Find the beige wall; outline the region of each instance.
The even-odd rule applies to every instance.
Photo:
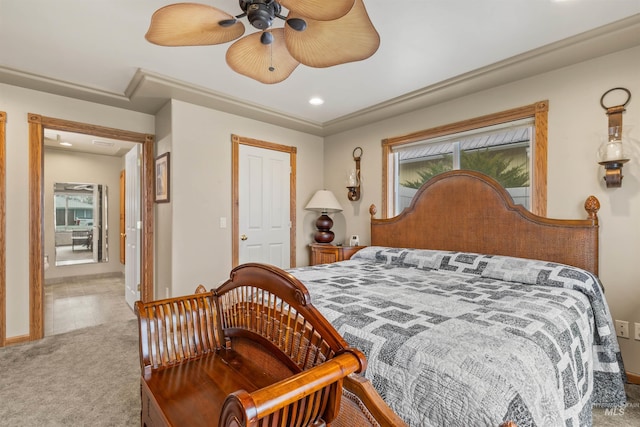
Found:
[[[44,251],[49,260],[49,268],[45,270],[45,281],[50,279],[86,275],[110,273],[123,273],[124,269],[120,261],[119,228],[119,175],[122,168],[122,159],[117,157],[81,153],[45,148],[44,153]],[[55,245],[53,187],[56,182],[92,183],[106,185],[108,195],[108,231],[108,262],[95,263],[76,265],[66,265],[55,267]]]
[[[338,194],[344,192],[344,172],[354,165],[350,154],[355,146],[362,146],[362,197],[359,202],[344,204],[345,225],[336,230],[339,238],[358,233],[365,244],[370,241],[368,205],[381,203],[382,167],[381,143],[382,139],[549,99],[548,216],[559,218],[585,218],[582,205],[587,196],[593,194],[600,199],[600,274],[606,290],[606,295],[614,318],[640,323],[640,181],[640,78],[640,47],[631,49],[479,93],[473,94],[331,137],[325,138],[325,186]],[[627,144],[632,159],[624,168],[623,188],[607,189],[602,181],[603,169],[597,163],[596,152],[606,132],[608,120],[600,104],[600,98],[605,91],[618,86],[629,88],[633,97],[623,118],[628,135]],[[619,338],[627,371],[640,373],[640,341]]]
[[[157,279],[173,287],[167,292],[173,296],[193,292],[199,283],[210,289],[228,278],[231,267],[232,224],[231,207],[231,138],[232,134],[297,148],[297,230],[297,265],[308,265],[309,254],[308,245],[311,239],[316,214],[304,211],[304,207],[315,191],[322,188],[323,176],[322,158],[323,154],[323,142],[322,138],[174,100],[171,104],[171,229],[172,234],[171,257],[171,280]],[[220,228],[220,218],[227,218],[227,228]],[[165,295],[166,290],[158,289],[159,295]],[[158,230],[158,238],[162,238],[163,230]]]
[[[0,83],[0,111],[7,112],[6,134],[6,187],[7,192],[6,209],[6,267],[6,332],[7,338],[27,335],[29,331],[29,217],[28,170],[28,113],[32,113],[81,122],[145,133],[154,133],[154,117],[149,115],[25,89]]]
[[[155,215],[155,268],[154,295],[158,298],[165,298],[170,296],[172,273],[172,264],[171,260],[173,231],[172,228],[172,208],[173,204],[171,201],[175,192],[172,183],[174,177],[173,168],[173,160],[170,154],[170,175],[169,173],[170,202],[156,204]],[[172,147],[171,120],[171,102],[168,102],[156,115],[156,156],[171,151]]]

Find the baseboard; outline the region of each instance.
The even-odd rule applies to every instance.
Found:
[[[629,372],[626,372],[627,380],[627,382],[633,384],[640,385],[640,375],[638,374],[633,373]]]
[[[106,273],[101,273],[85,275],[73,276],[51,278],[45,279],[45,285],[52,285],[65,283],[77,283],[85,281],[94,279],[109,278],[117,278],[124,277],[124,273],[120,272],[104,272]]]
[[[30,336],[28,335],[20,335],[22,336],[7,337],[5,340],[5,346],[9,346],[22,343],[29,342],[30,340]]]

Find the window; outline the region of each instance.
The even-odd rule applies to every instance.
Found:
[[[389,139],[383,141],[383,155],[386,160],[383,164],[384,183],[383,198],[383,217],[395,216],[408,206],[420,186],[430,178],[440,173],[455,169],[469,169],[482,172],[493,177],[505,187],[517,204],[521,204],[538,215],[546,215],[546,191],[547,101],[536,104]]]
[[[94,208],[93,201],[93,193],[83,195],[73,194],[55,194],[54,197],[56,208],[55,220],[56,230],[70,228],[77,226],[89,227],[93,225],[93,212]]]

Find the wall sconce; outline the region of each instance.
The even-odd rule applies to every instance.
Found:
[[[363,152],[361,147],[356,147],[353,151],[352,155],[355,162],[355,169],[352,169],[349,173],[347,182],[348,196],[349,201],[358,201],[360,198],[360,163],[361,157]],[[355,153],[358,152],[358,155]]]
[[[602,145],[599,150],[599,164],[604,166],[605,170],[605,174],[604,179],[608,188],[613,187],[621,187],[622,181],[622,170],[623,164],[629,161],[624,152],[624,148],[622,142],[622,114],[631,97],[630,91],[626,88],[618,87],[609,90],[602,95],[600,102],[601,106],[605,109],[608,116],[608,138]],[[605,96],[614,91],[624,91],[627,95],[627,99],[623,104],[610,107],[605,106],[604,101]]]

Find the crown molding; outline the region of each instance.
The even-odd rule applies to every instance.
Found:
[[[533,50],[415,91],[328,122],[323,124],[324,135],[327,136],[359,127],[467,95],[575,64],[640,45],[640,13],[614,23]]]
[[[21,87],[29,89],[53,94],[117,107],[130,109],[130,101],[122,94],[111,92],[48,77],[8,67],[0,66],[0,83]]]
[[[154,114],[170,99],[174,99],[240,116],[315,135],[322,135],[323,129],[322,123],[309,121],[274,109],[269,109],[262,105],[249,102],[199,86],[162,75],[148,70],[138,69],[132,79],[125,92],[126,96],[135,105],[146,108],[149,112]]]
[[[124,93],[115,93],[0,66],[0,82],[26,88],[155,115],[170,99],[174,99],[319,136],[328,136],[353,129],[473,93],[512,82],[640,45],[640,13],[611,24],[542,47],[488,66],[458,76],[324,123],[313,122],[256,104],[244,101],[212,90],[174,79],[143,69],[137,70]]]

